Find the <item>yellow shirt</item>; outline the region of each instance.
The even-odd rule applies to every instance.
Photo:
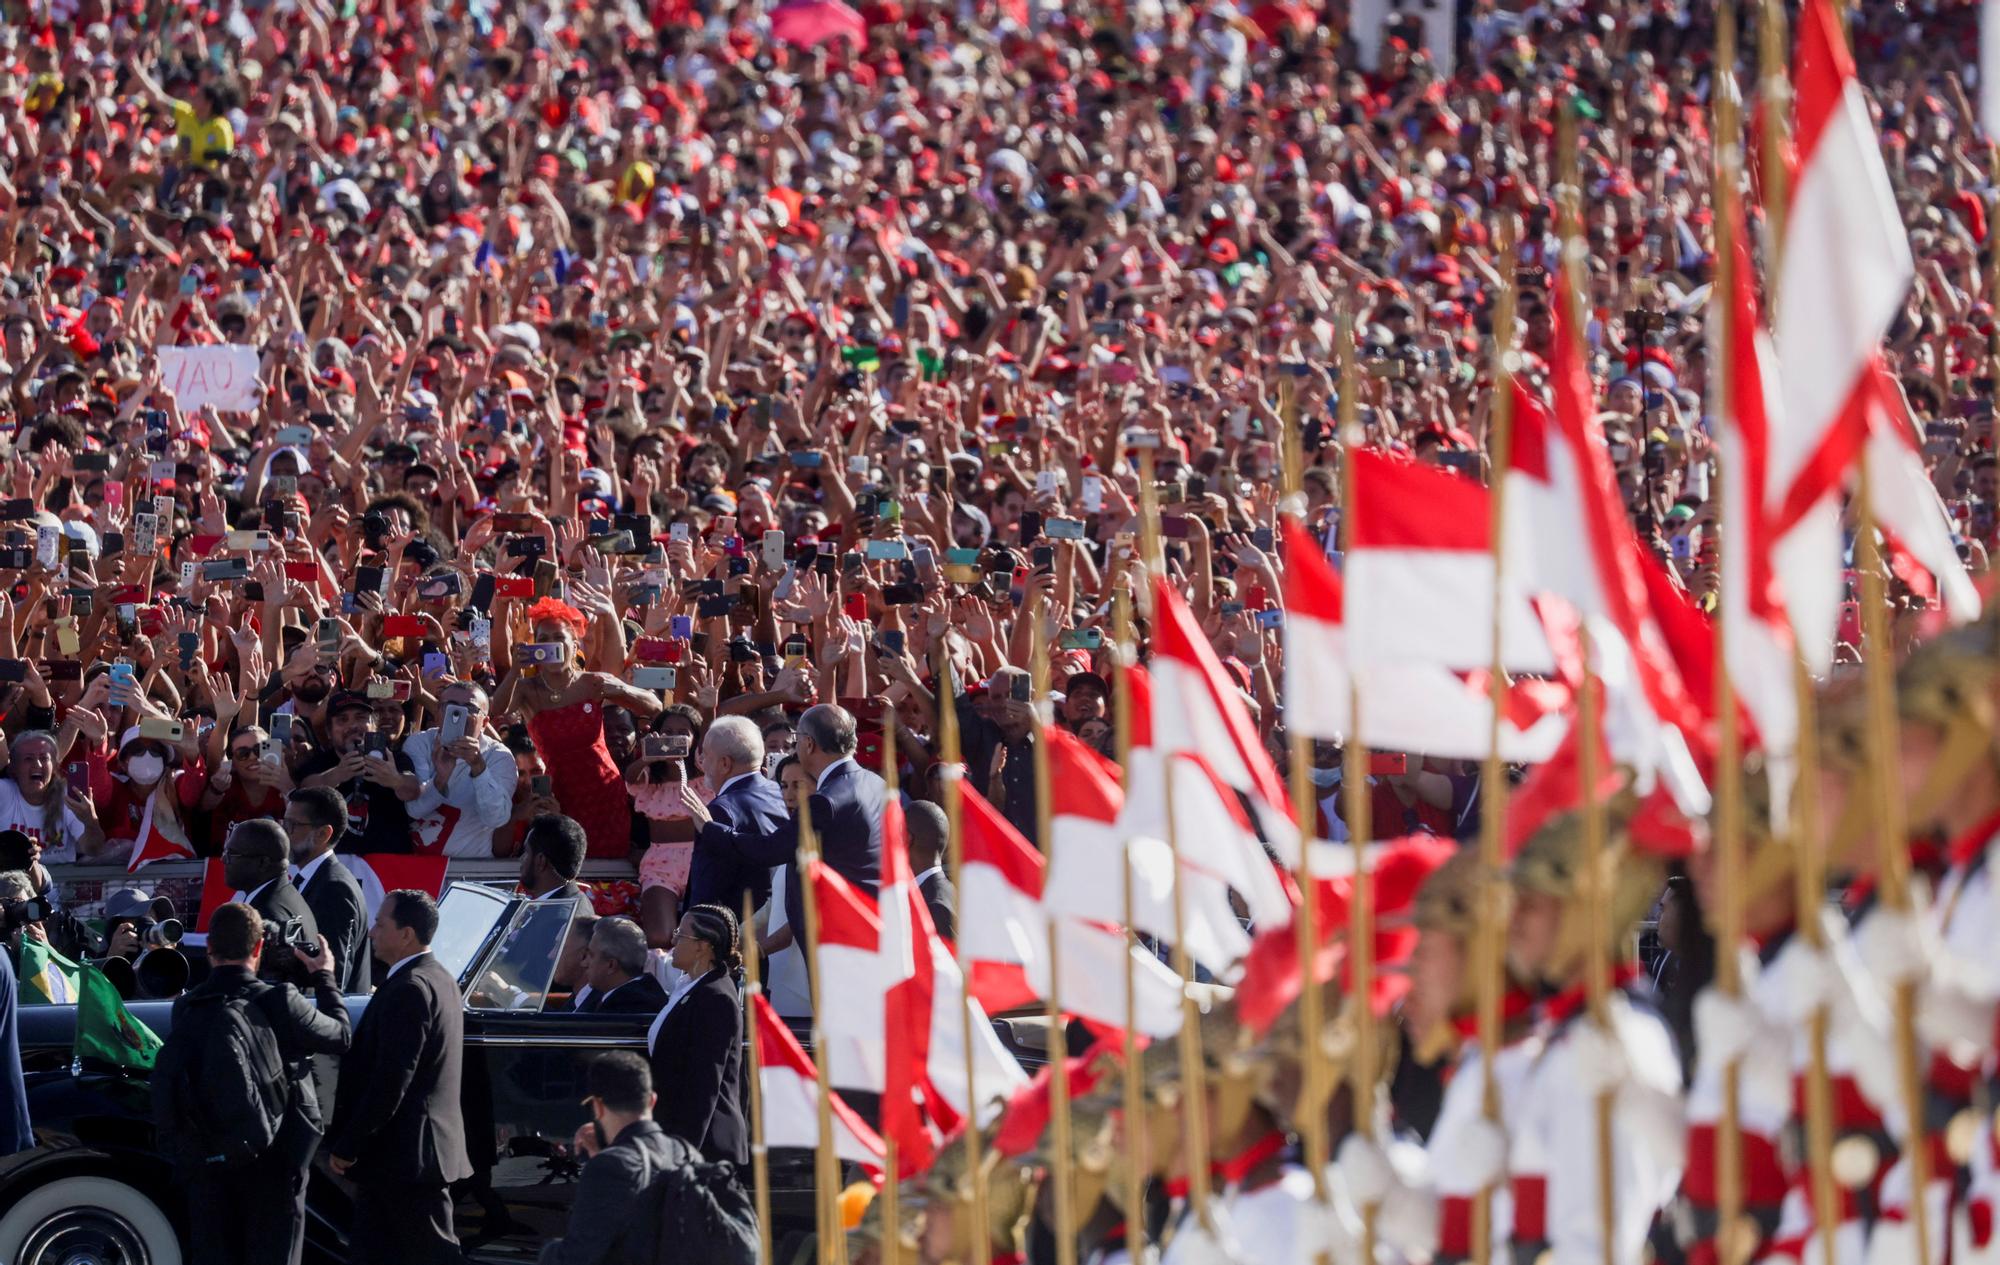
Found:
[[[199,119],[191,104],[173,100],[172,107],[177,134],[191,160],[201,166],[211,166],[232,153],[234,141],[233,128],[227,118],[221,115],[212,116],[205,122]]]

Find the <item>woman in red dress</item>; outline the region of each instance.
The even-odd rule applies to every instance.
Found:
[[[530,608],[528,616],[534,642],[563,648],[556,663],[524,664],[522,647],[516,645],[514,660],[493,704],[496,714],[513,709],[526,716],[529,733],[551,781],[552,795],[562,812],[584,826],[590,858],[625,858],[632,847],[631,808],[622,772],[607,751],[603,711],[608,705],[626,708],[643,724],[663,709],[659,695],[633,687],[608,673],[583,670],[579,646],[589,624],[581,612],[559,600],[547,597]]]

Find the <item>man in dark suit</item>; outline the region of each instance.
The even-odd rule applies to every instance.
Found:
[[[438,906],[425,892],[400,889],[385,896],[371,932],[374,952],[388,968],[362,1017],[340,1081],[328,1148],[332,1170],[357,1184],[351,1259],[368,1262],[462,1262],[462,1253],[454,1233],[449,1184],[472,1176],[460,1103],[464,1005],[452,975],[428,950],[438,925]]]
[[[789,820],[789,808],[778,785],[763,775],[764,743],[757,726],[745,716],[722,716],[710,726],[695,759],[709,786],[719,788],[705,808],[712,822],[697,834],[685,907],[711,903],[741,914],[747,893],[754,908],[763,906],[770,893],[770,867],[749,859],[733,841],[741,835],[763,837],[783,829]]]
[[[371,984],[372,952],[368,946],[366,909],[360,884],[333,851],[349,824],[343,798],[329,787],[297,789],[288,796],[284,821],[295,865],[294,880],[332,952],[337,982],[345,995],[367,995]]]
[[[534,899],[559,899],[579,896],[582,891],[577,881],[587,849],[587,837],[579,822],[560,814],[542,814],[531,819],[524,834],[519,880],[521,890]]]
[[[236,824],[223,846],[224,880],[237,891],[232,899],[256,910],[266,924],[295,925],[301,943],[319,940],[318,920],[290,877],[290,844],[285,828],[269,818],[254,818]],[[265,955],[259,977],[269,982],[287,982],[302,986],[311,983],[290,955]]]
[[[948,820],[943,809],[931,802],[914,800],[906,805],[906,825],[911,866],[919,893],[926,905],[934,927],[940,936],[948,940],[956,939],[956,891],[945,868],[948,831]]]
[[[859,767],[853,758],[858,739],[854,715],[835,704],[817,704],[799,718],[795,753],[802,769],[817,789],[807,797],[823,862],[872,900],[879,884],[882,821],[886,802],[886,786],[882,778]],[[805,921],[797,866],[798,826],[795,814],[778,827],[760,835],[732,832],[712,833],[711,813],[690,793],[685,796],[690,813],[700,825],[697,853],[705,846],[732,847],[750,862],[766,866],[787,865],[786,906],[788,921],[804,941]]]
[[[577,1009],[584,1013],[656,1014],[668,1001],[667,993],[649,969],[647,941],[643,930],[633,920],[619,916],[600,919],[592,932],[588,962],[589,997]]]
[[[666,1133],[651,1115],[657,1100],[647,1061],[630,1051],[613,1051],[592,1062],[587,1081],[592,1118],[577,1131],[573,1149],[587,1160],[579,1177],[565,1236],[542,1244],[537,1265],[604,1265],[629,1258],[629,1252],[619,1251],[641,1192],[664,1170],[696,1162],[698,1157],[686,1143]],[[658,1245],[626,1245],[656,1250]]]

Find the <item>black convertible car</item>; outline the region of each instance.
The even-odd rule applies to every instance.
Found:
[[[608,1049],[643,1050],[651,1016],[581,1015],[550,1008],[550,988],[574,914],[571,901],[528,901],[485,886],[456,882],[445,893],[434,953],[457,974],[465,1000],[464,1112],[476,1176],[455,1190],[458,1231],[471,1259],[483,1262],[534,1261],[542,1241],[563,1233],[580,1167],[568,1156],[569,1140],[588,1114],[582,1104],[588,1059]],[[37,1147],[0,1160],[0,1261],[12,1265],[181,1265],[185,1254],[185,1218],[180,1189],[155,1149],[150,1088],[144,1075],[72,1064],[73,1006],[22,1007],[23,1054]],[[310,1179],[306,1257],[309,1261],[344,1262],[350,1189],[320,1161]],[[780,1245],[812,1229],[811,1156],[805,1152],[771,1152],[774,1238]],[[170,1001],[134,1002],[132,1012],[164,1035],[169,1025]],[[368,999],[354,996],[347,1002],[357,1021]]]

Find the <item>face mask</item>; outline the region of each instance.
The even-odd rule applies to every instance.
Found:
[[[1330,788],[1340,783],[1342,770],[1338,767],[1328,768],[1321,768],[1315,767],[1309,770],[1311,783],[1317,788],[1322,789]]]
[[[158,782],[163,775],[165,764],[163,757],[152,754],[142,754],[133,757],[127,761],[126,770],[131,780],[140,785],[151,786]]]

